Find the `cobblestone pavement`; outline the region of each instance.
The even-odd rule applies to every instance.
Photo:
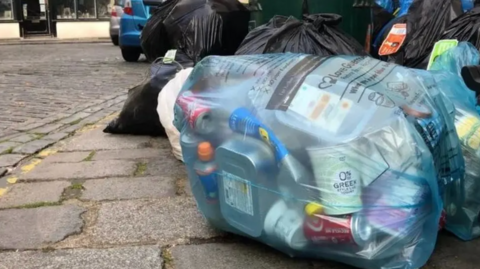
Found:
[[[0,155],[0,176],[22,159],[66,137],[73,131],[85,125],[94,122],[111,113],[120,109],[126,97],[126,90],[144,79],[148,65],[144,63],[127,63],[122,60],[119,49],[111,44],[84,44],[19,45],[5,46],[0,46],[0,105],[1,109],[0,118],[0,154],[6,153],[10,155]]]
[[[51,268],[88,269],[222,269],[226,268],[241,269],[353,269],[351,267],[332,262],[292,259],[266,246],[235,236],[225,234],[214,230],[206,223],[198,212],[192,196],[183,164],[173,157],[167,139],[159,138],[106,135],[101,132],[103,126],[111,117],[78,130],[75,135],[59,142],[22,163],[6,177],[8,184],[7,189],[0,196],[0,268],[17,269]],[[480,241],[461,242],[446,233],[441,233],[435,252],[425,269],[459,269],[476,268],[480,261],[477,253],[480,246]]]
[[[292,259],[266,246],[238,237],[216,231],[206,223],[196,209],[183,164],[173,157],[167,139],[157,138],[107,135],[101,132],[103,126],[116,115],[125,98],[125,89],[139,81],[139,75],[145,71],[146,64],[125,64],[119,58],[117,48],[105,44],[1,47],[2,61],[0,68],[0,104],[4,109],[0,120],[3,134],[0,145],[0,269],[68,268],[73,269],[222,269],[226,268],[277,269],[353,269],[333,262]],[[461,242],[445,232],[440,234],[436,250],[425,269],[461,269],[478,268],[480,241]]]

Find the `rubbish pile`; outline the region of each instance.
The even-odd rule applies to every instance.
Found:
[[[166,136],[168,132],[166,132],[160,121],[157,111],[158,99],[159,94],[165,85],[171,80],[175,78],[176,74],[185,68],[192,67],[193,63],[188,57],[180,52],[176,53],[169,55],[157,63],[152,64],[151,77],[139,85],[132,88],[128,91],[128,97],[118,117],[110,122],[104,130],[105,133],[118,134],[144,135],[157,136]]]
[[[440,92],[432,93],[428,89],[437,85],[425,85],[414,70],[362,56],[333,56],[328,58],[289,53],[226,57],[209,57],[197,64],[176,100],[175,124],[181,133],[180,141],[193,192],[200,210],[213,225],[224,230],[259,240],[292,256],[332,259],[364,268],[419,268],[425,263],[433,250],[442,209],[441,197],[446,187],[461,180],[465,167],[460,145],[454,129],[453,119],[447,112]]]
[[[459,41],[467,41],[471,43],[478,49],[480,49],[480,34],[478,30],[480,27],[480,5],[477,5],[476,7],[465,13],[461,15],[453,21],[451,25],[446,29],[441,38],[442,39],[455,39]]]
[[[474,92],[466,91],[462,80],[457,79],[461,76],[462,67],[474,65],[478,64],[480,60],[480,54],[476,48],[470,43],[462,42],[458,46],[451,49],[442,54],[438,58],[433,64],[431,70],[437,70],[441,72],[433,72],[433,76],[440,86],[439,88],[451,103],[446,101],[450,113],[454,119],[458,137],[461,143],[463,155],[465,159],[466,171],[465,176],[459,181],[454,184],[447,185],[444,206],[447,216],[447,229],[463,240],[471,240],[480,236],[480,146],[480,117],[475,108],[477,102]]]
[[[446,29],[451,25],[451,21],[463,13],[460,0],[411,0],[409,1],[404,1],[404,7],[399,11],[399,15],[388,24],[386,25],[373,42],[374,51],[374,55],[378,55],[379,59],[391,62],[413,68],[420,68],[425,69],[428,63],[429,57],[435,43],[439,40]]]
[[[230,55],[234,54],[239,45],[247,34],[250,17],[250,13],[246,7],[236,0],[167,0],[160,5],[145,26],[141,36],[142,42],[142,47],[147,59],[153,60],[164,55],[170,49],[176,49],[181,51],[196,63],[204,57],[210,55]]]
[[[295,53],[303,53],[322,56],[339,55],[366,55],[363,46],[354,39],[342,31],[338,27],[342,19],[340,15],[334,14],[315,14],[311,15],[305,15],[302,21],[293,17],[277,16],[273,18],[266,24],[253,29],[246,37],[235,54],[239,55],[290,52]]]
[[[236,0],[166,0],[153,14],[142,33],[142,45],[147,58],[154,61],[149,81],[131,91],[120,116],[105,129],[112,133],[149,134],[166,135],[171,143],[174,156],[185,163],[192,191],[200,211],[212,225],[222,230],[257,240],[292,256],[335,260],[358,267],[371,269],[420,268],[425,264],[434,250],[438,231],[443,227],[464,241],[480,237],[480,60],[478,30],[480,19],[480,2],[471,0],[376,0],[372,8],[373,16],[369,26],[371,38],[363,45],[340,29],[341,16],[337,14],[303,14],[302,18],[278,15],[248,32],[249,11]]]
[[[113,120],[103,132],[117,134],[148,135],[157,136],[174,135],[173,128],[167,127],[167,132],[161,124],[157,112],[158,98],[159,94],[167,83],[174,78],[177,73],[186,68],[191,67],[202,58],[209,55],[233,55],[247,34],[250,16],[249,12],[238,0],[166,0],[158,7],[143,29],[141,37],[143,50],[148,60],[154,62],[150,79],[146,82],[129,90],[129,96],[118,119]],[[166,60],[157,65],[154,61],[165,56]],[[177,158],[181,159],[180,153],[176,152]],[[173,53],[170,55],[166,55],[168,51]],[[175,137],[172,141],[177,141]]]

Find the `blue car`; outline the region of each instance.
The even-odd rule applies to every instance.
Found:
[[[123,9],[124,11],[120,21],[119,38],[119,44],[123,59],[128,62],[136,62],[142,53],[141,42],[140,38],[141,32],[151,14],[151,7],[144,5],[142,0],[125,0]]]

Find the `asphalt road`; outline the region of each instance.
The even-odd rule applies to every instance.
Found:
[[[77,44],[16,45],[0,45],[0,137],[7,136],[14,132],[23,130],[25,126],[40,122],[48,122],[62,113],[67,114],[80,107],[87,107],[100,101],[109,99],[114,95],[125,91],[143,80],[148,69],[148,64],[144,62],[134,63],[125,63],[121,57],[119,48],[107,43],[87,44]]]

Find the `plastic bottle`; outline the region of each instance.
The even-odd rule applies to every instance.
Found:
[[[237,134],[216,149],[216,159],[218,164],[220,205],[222,215],[231,226],[243,233],[251,237],[260,237],[264,227],[264,219],[272,204],[279,199],[279,195],[275,192],[268,190],[275,190],[277,183],[275,179],[276,168],[274,153],[270,146],[258,139]]]
[[[214,160],[214,150],[210,142],[202,142],[198,144],[197,154],[198,158],[194,165],[194,169],[204,189],[206,199],[208,203],[213,203],[218,202],[218,187],[216,175],[217,166]]]

